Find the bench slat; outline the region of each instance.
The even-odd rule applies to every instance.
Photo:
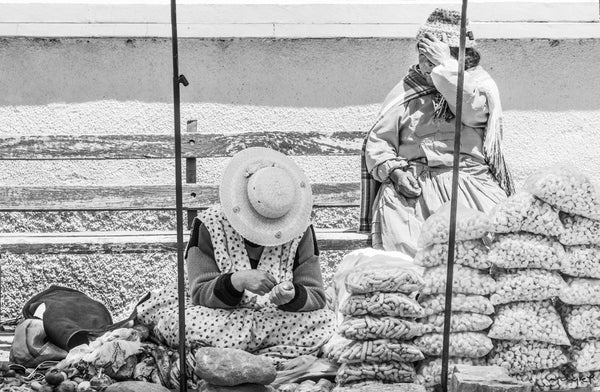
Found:
[[[141,253],[151,251],[175,251],[177,246],[176,232],[166,231],[149,231],[141,232],[121,231],[119,232],[88,232],[66,233],[26,233],[4,234],[0,235],[0,249],[4,252],[19,254],[59,254],[63,253],[78,254],[107,253]],[[348,230],[330,229],[322,229],[316,228],[315,231],[320,250],[350,250],[367,247],[369,238],[367,234]],[[189,236],[186,232],[183,241],[187,242]]]
[[[0,211],[64,211],[87,210],[164,210],[175,209],[175,185],[141,185],[139,186],[69,186],[47,187],[0,187]],[[314,206],[358,206],[360,201],[360,183],[313,183]],[[208,207],[218,202],[218,185],[192,184],[183,184],[183,209],[200,209]]]
[[[104,159],[159,159],[174,158],[173,136],[166,134],[121,134],[117,135],[65,135],[0,137],[0,159],[7,160],[81,160]],[[327,133],[309,132],[264,132],[233,134],[229,135],[217,134],[182,133],[182,154],[184,158],[228,157],[245,148],[259,146],[272,148],[288,155],[303,156],[328,155],[359,155],[365,133],[356,131]]]

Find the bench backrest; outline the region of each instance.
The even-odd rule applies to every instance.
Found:
[[[183,208],[188,211],[188,227],[197,211],[218,202],[218,184],[196,183],[197,159],[205,158],[228,157],[247,147],[260,146],[272,148],[287,155],[300,156],[359,156],[364,134],[360,132],[337,132],[333,133],[301,132],[240,133],[227,135],[198,132],[196,121],[189,121],[186,130],[182,135],[182,155],[185,160],[185,167],[183,191]],[[31,186],[0,186],[0,211],[68,211],[119,210],[175,210],[175,185],[159,185],[47,186],[41,187],[31,183]],[[0,160],[67,160],[174,159],[174,137],[164,134],[159,135],[129,134],[125,133],[117,135],[82,135],[20,136],[0,138]],[[360,204],[359,182],[312,183],[315,207],[354,207]]]

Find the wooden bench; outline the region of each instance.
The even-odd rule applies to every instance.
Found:
[[[355,156],[358,160],[364,134],[360,132],[310,133],[290,132],[223,134],[198,133],[196,121],[188,121],[186,132],[182,134],[182,155],[185,160],[185,179],[183,187],[183,207],[188,213],[188,228],[197,211],[218,202],[218,185],[197,183],[196,167],[197,159],[231,156],[244,148],[255,146],[269,147],[288,155],[299,156]],[[0,212],[20,211],[175,210],[175,185],[107,186],[35,186],[0,186]],[[169,135],[149,135],[124,133],[117,135],[63,135],[4,137],[0,139],[0,160],[65,160],[174,159],[173,137]],[[177,248],[176,231],[121,231],[115,232],[23,233],[0,234],[0,250],[14,254],[33,253],[55,254],[60,253],[132,253],[164,250],[171,251]],[[320,183],[312,183],[315,208],[338,207],[358,207],[360,202],[359,182]],[[368,246],[368,235],[355,232],[356,228],[342,229],[322,229],[317,227],[316,232],[320,248],[324,250],[349,250]]]
[[[196,121],[188,121],[186,132],[182,134],[182,155],[185,160],[185,178],[183,188],[183,207],[188,214],[184,238],[187,242],[189,225],[199,210],[218,202],[218,185],[197,183],[196,167],[197,159],[231,156],[246,147],[259,146],[269,147],[289,155],[298,156],[355,156],[358,160],[363,136],[361,132],[316,133],[281,132],[267,133],[246,133],[230,135],[197,133]],[[35,211],[61,211],[175,210],[175,185],[110,186],[37,186],[0,186],[0,212]],[[44,160],[77,160],[174,159],[174,138],[169,135],[124,134],[116,135],[78,135],[0,137],[0,159],[29,161]],[[176,230],[170,231],[118,231],[30,233],[0,233],[0,252],[16,254],[58,254],[135,253],[177,250]],[[315,208],[340,207],[358,207],[360,202],[359,182],[321,183],[312,183]],[[349,250],[369,246],[369,236],[355,232],[356,228],[326,229],[316,227],[316,233],[320,250]],[[7,360],[13,332],[0,332],[0,362]]]

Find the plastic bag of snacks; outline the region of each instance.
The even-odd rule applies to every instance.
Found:
[[[561,219],[564,226],[564,230],[559,237],[560,242],[565,245],[587,245],[589,244],[600,245],[600,220],[593,220],[582,216],[565,214],[561,214]]]
[[[414,381],[416,374],[413,364],[389,362],[391,363],[367,363],[343,364],[338,370],[336,378],[336,382],[341,385],[359,381],[381,381],[391,383],[409,383]]]
[[[329,354],[329,358],[339,363],[350,363],[371,362],[380,363],[392,361],[401,362],[414,362],[423,359],[424,357],[420,350],[414,345],[385,339],[376,339],[378,340],[360,341],[350,341],[343,345],[339,346]]]
[[[417,369],[417,382],[425,386],[433,386],[441,383],[442,362],[441,358],[430,358],[422,362]],[[448,361],[449,365],[454,365],[461,364],[475,366],[485,366],[486,362],[485,358],[450,357]]]
[[[357,271],[387,269],[396,269],[411,270],[422,276],[423,271],[423,267],[415,265],[411,257],[402,252],[387,251],[370,248],[361,248],[353,251],[345,255],[343,259],[339,264],[335,273],[332,279],[331,285],[327,292],[329,301],[336,313],[338,324],[344,319],[341,309],[351,295],[346,289],[346,279],[349,274]]]
[[[423,309],[416,300],[406,295],[399,293],[375,293],[371,294],[358,294],[350,295],[340,308],[340,312],[345,315],[352,316],[370,315],[379,316],[391,316],[411,318],[423,317]]]
[[[491,339],[483,333],[473,332],[463,332],[459,333],[454,333],[450,334],[449,356],[476,358],[482,357],[486,355],[492,350],[493,346]],[[413,341],[414,345],[422,351],[426,356],[441,356],[442,352],[443,334],[427,334],[417,338]]]
[[[482,240],[478,239],[474,240],[458,241],[455,244],[455,263],[478,269],[488,269],[490,266],[487,255],[488,250]],[[427,267],[432,267],[447,264],[448,252],[448,243],[436,244],[421,249],[416,253],[414,263],[420,265]]]
[[[453,293],[471,294],[482,295],[487,295],[495,291],[495,281],[489,274],[483,271],[455,264],[453,278]],[[422,294],[445,294],[447,273],[447,265],[442,265],[435,267],[427,268],[424,273],[425,284],[422,290]]]
[[[560,235],[563,229],[557,210],[528,193],[520,192],[498,203],[492,210],[490,214],[490,231],[497,233],[514,233],[522,231],[549,236],[556,236]]]
[[[488,260],[492,264],[502,268],[542,268],[548,270],[560,270],[561,266],[561,262],[565,256],[565,251],[563,245],[556,240],[546,236],[527,233],[512,233],[498,235],[496,239],[492,244],[488,256]]]
[[[571,352],[573,360],[573,365],[577,371],[582,372],[596,371],[600,370],[600,341],[596,340],[587,340],[589,341],[579,342],[573,345],[571,349]]]
[[[550,301],[542,301],[540,302],[520,302],[503,305],[497,307],[494,322],[488,334],[493,339],[518,341],[523,340],[528,340],[545,342],[553,344],[570,346],[570,343],[562,324],[560,316]]]
[[[588,177],[569,167],[564,166],[545,169],[531,175],[525,182],[525,188],[530,192],[539,198],[563,211],[573,214],[580,215],[594,219],[600,219],[600,194],[597,187],[592,183]]]
[[[512,375],[519,381],[533,384],[533,391],[548,391],[560,389],[573,389],[590,386],[590,379],[587,377],[580,377],[576,374],[570,374],[563,372],[561,368],[557,368],[553,369],[528,372]]]
[[[452,312],[466,312],[490,315],[494,313],[494,307],[488,298],[478,295],[453,294],[452,303]],[[436,295],[424,295],[419,299],[425,315],[427,316],[444,312],[445,308],[445,294],[440,294]]]
[[[568,279],[566,284],[561,291],[559,297],[563,303],[571,305],[600,305],[600,280],[595,279],[573,278]]]
[[[431,332],[431,327],[426,326],[419,323],[394,317],[376,317],[368,316],[350,317],[346,317],[338,329],[339,334],[349,339],[358,340],[390,339],[403,340],[408,340],[426,333]]]
[[[449,239],[450,211],[450,203],[446,203],[432,215],[424,221],[417,244],[419,248],[424,248],[434,244],[439,244],[448,243]],[[488,230],[489,223],[489,219],[485,213],[464,206],[459,203],[457,207],[456,224],[456,231],[455,240],[460,241],[478,239],[482,238]]]
[[[495,305],[521,301],[537,301],[550,299],[558,296],[565,284],[565,282],[559,273],[537,269],[529,269],[525,270],[510,270],[499,274],[496,278],[496,292],[490,296],[491,303]]]
[[[562,306],[560,310],[563,317],[565,327],[568,333],[573,339],[584,340],[592,338],[600,339],[600,306],[588,305],[584,305],[582,306]]]
[[[505,368],[512,374],[547,369],[551,369],[566,364],[569,360],[566,355],[564,349],[560,346],[542,342],[530,341],[496,341],[496,346],[488,358],[488,364],[500,366]]]
[[[452,312],[451,321],[451,332],[475,332],[485,330],[492,324],[493,320],[488,316],[482,314],[459,312]],[[438,313],[419,320],[419,323],[423,324],[425,328],[430,330],[435,333],[442,333],[444,325],[444,313]]]
[[[594,245],[582,245],[576,246],[567,247],[566,252],[566,256],[563,261],[561,272],[568,275],[577,277],[592,278],[600,279],[600,263],[597,261],[600,260],[600,246]]]
[[[414,269],[406,269],[398,268],[394,269],[388,268],[382,268],[378,269],[366,269],[350,272],[347,276],[345,282],[346,290],[353,294],[360,294],[376,292],[392,292],[411,293],[417,291],[423,286],[424,282],[420,272]]]

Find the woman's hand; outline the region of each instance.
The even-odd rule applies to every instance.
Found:
[[[449,46],[445,43],[441,41],[431,34],[427,32],[419,41],[417,45],[419,52],[425,56],[430,61],[436,66],[442,63],[447,60],[452,59]]]
[[[270,293],[270,300],[273,304],[278,305],[283,305],[289,303],[293,299],[295,295],[295,291],[294,286],[291,282],[287,281],[279,284],[274,287]]]
[[[421,193],[421,188],[418,181],[415,177],[412,172],[408,171],[404,171],[400,169],[395,169],[390,174],[390,178],[395,187],[396,192],[408,198],[413,198],[418,197]]]
[[[244,270],[233,273],[231,277],[231,282],[235,289],[241,292],[247,290],[251,292],[262,296],[263,295],[270,292],[277,283],[276,279],[268,272],[257,269],[253,270]]]

